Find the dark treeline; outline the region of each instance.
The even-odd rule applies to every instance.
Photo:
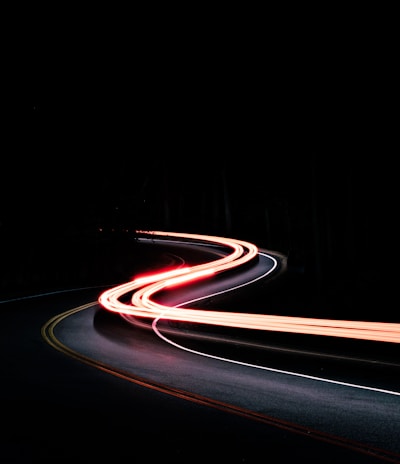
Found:
[[[3,252],[1,285],[3,294],[31,291],[36,288],[90,285],[122,281],[136,269],[140,255],[134,239],[136,230],[165,230],[227,236],[252,241],[260,247],[285,254],[288,258],[288,275],[282,301],[302,307],[306,304],[324,308],[327,315],[362,318],[367,308],[379,304],[379,316],[393,317],[393,312],[381,306],[389,284],[386,266],[390,252],[388,210],[389,192],[385,185],[385,170],[370,160],[345,159],[337,156],[292,158],[288,156],[272,154],[268,156],[209,159],[205,157],[163,157],[125,159],[117,156],[115,165],[100,162],[91,169],[83,168],[79,172],[63,159],[52,179],[44,183],[43,176],[36,177],[42,182],[30,195],[23,196],[16,186],[15,196],[21,195],[20,200],[11,202],[5,210],[2,223]],[[25,185],[33,186],[29,178],[24,178]]]

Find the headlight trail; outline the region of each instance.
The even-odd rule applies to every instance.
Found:
[[[166,306],[156,302],[151,298],[157,293],[169,287],[193,282],[243,265],[258,256],[258,249],[255,245],[241,240],[212,236],[156,231],[148,232],[140,231],[141,233],[153,235],[157,237],[166,237],[219,245],[231,251],[225,257],[213,261],[190,267],[181,268],[136,279],[103,292],[99,298],[99,304],[107,310],[125,315],[156,319],[165,319],[238,328],[340,337],[385,342],[400,343],[400,324],[394,323],[325,319],[245,313],[237,313]],[[132,293],[130,304],[121,302],[122,296]]]

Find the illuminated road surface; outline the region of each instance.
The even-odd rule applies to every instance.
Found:
[[[211,263],[185,267],[136,280],[101,293],[99,300],[103,309],[95,302],[76,308],[49,321],[43,329],[43,335],[55,348],[97,368],[127,380],[197,402],[201,402],[275,426],[377,457],[387,462],[400,462],[400,412],[399,363],[383,361],[373,357],[352,358],[350,354],[326,355],[306,351],[303,347],[286,349],[252,345],[252,357],[243,361],[239,356],[246,348],[246,342],[208,334],[194,333],[179,329],[180,324],[190,321],[212,327],[254,328],[255,321],[265,323],[276,318],[266,315],[241,314],[190,309],[185,307],[265,277],[276,271],[277,259],[243,242],[216,238],[188,237],[168,233],[164,238],[173,243],[185,238],[180,245],[184,250],[198,240],[198,246],[214,245],[219,249]],[[353,324],[349,321],[328,321],[336,324],[335,340],[345,339],[358,343],[370,343],[396,347],[398,340],[388,341],[388,337],[396,337],[396,324],[364,324],[364,338],[360,332],[360,323]],[[279,325],[267,326],[266,333],[283,333],[325,334],[332,338],[331,326],[322,320],[295,318],[279,318]],[[221,282],[211,279],[206,287],[207,277],[234,267],[238,260],[241,266],[254,259],[254,264],[240,272],[234,272]],[[171,301],[156,302],[160,289],[173,289]],[[178,283],[192,284],[201,277],[201,287],[193,292],[190,284],[179,287]],[[104,318],[107,313],[116,318],[112,323]],[[160,236],[151,238],[157,243]],[[128,296],[130,301],[121,303]]]
[[[196,240],[201,242],[217,244],[232,250],[227,256],[211,262],[191,267],[186,267],[163,273],[147,276],[109,290],[103,293],[99,299],[100,304],[107,310],[123,314],[141,317],[150,317],[154,319],[164,318],[174,320],[231,327],[259,330],[297,333],[340,337],[396,343],[400,343],[400,324],[392,323],[320,319],[244,313],[231,313],[227,312],[170,307],[157,303],[152,297],[163,290],[179,285],[189,284],[201,279],[242,266],[257,257],[258,250],[255,245],[238,240],[200,235],[159,232],[151,232],[156,237],[163,237]],[[131,304],[122,303],[120,299],[126,294],[134,291]]]

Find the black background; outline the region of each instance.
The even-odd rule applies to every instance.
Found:
[[[368,306],[368,317],[397,319],[388,306],[391,287],[389,270],[396,247],[393,235],[397,206],[397,167],[393,139],[395,125],[393,117],[395,69],[390,50],[390,30],[376,32],[368,23],[340,22],[314,21],[312,29],[297,21],[293,12],[290,16],[269,12],[265,21],[253,17],[233,20],[229,15],[222,21],[194,21],[192,16],[169,24],[159,11],[156,16],[136,14],[130,23],[97,21],[64,23],[57,14],[50,20],[29,20],[8,36],[10,58],[4,87],[2,171],[0,224],[3,252],[1,279],[3,293],[24,291],[35,286],[85,283],[104,255],[99,249],[98,241],[121,242],[123,234],[141,228],[226,235],[253,241],[260,246],[287,254],[290,270],[299,286],[307,288],[306,294],[322,295],[322,308],[341,306],[350,316],[363,317]],[[55,249],[58,254],[57,265],[69,269],[66,277],[54,279]]]

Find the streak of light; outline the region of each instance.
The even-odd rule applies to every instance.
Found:
[[[156,319],[164,318],[170,320],[248,329],[330,336],[386,342],[400,343],[400,324],[379,322],[338,320],[272,315],[265,314],[237,313],[165,306],[151,299],[155,294],[172,285],[187,284],[201,278],[223,272],[241,266],[255,258],[258,254],[258,248],[254,245],[244,241],[227,238],[194,234],[188,234],[156,231],[152,232],[142,232],[156,236],[190,240],[215,244],[226,248],[230,253],[220,259],[194,266],[173,270],[166,273],[154,274],[143,279],[139,278],[108,290],[102,293],[99,298],[99,302],[106,310],[132,316]],[[120,301],[121,297],[132,292],[131,302],[127,304]]]
[[[152,324],[152,328],[157,335],[159,337],[167,343],[187,352],[222,361],[261,370],[283,374],[297,377],[304,378],[326,383],[340,385],[346,387],[356,388],[362,390],[368,390],[400,397],[400,392],[357,384],[324,378],[291,371],[283,370],[236,360],[232,359],[209,354],[204,352],[188,348],[173,341],[164,335],[158,330],[157,323],[158,319],[155,319]]]

